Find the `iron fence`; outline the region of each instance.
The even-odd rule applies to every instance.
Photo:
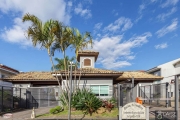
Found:
[[[17,110],[24,109],[28,109],[33,107],[37,108],[38,107],[38,103],[36,101],[33,97],[31,99],[27,97],[32,95],[29,94],[28,96],[28,90],[24,88],[13,87],[5,86],[0,86],[0,113],[16,111]],[[35,105],[30,105],[33,103]]]
[[[136,89],[130,84],[117,84],[115,85],[114,86],[113,93],[113,97],[117,99],[115,100],[119,101],[117,102],[118,106],[123,106],[127,104],[127,103],[134,102],[133,97],[133,89]]]
[[[38,103],[38,107],[44,107],[55,106],[60,105],[59,96],[60,96],[60,92],[59,87],[31,87],[29,88],[28,89],[28,93],[27,97],[28,97],[30,103],[28,103],[32,106],[36,104],[33,103]]]
[[[144,104],[148,104],[154,106],[152,105],[156,106],[169,107],[167,106],[174,107],[175,93],[174,95],[175,91],[175,85],[173,84],[166,83],[162,83],[160,84],[154,84],[150,85],[142,86],[139,87],[139,97],[143,98],[142,99]]]

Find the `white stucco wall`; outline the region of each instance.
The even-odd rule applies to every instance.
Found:
[[[172,82],[170,81],[175,78],[174,77],[173,75],[180,74],[180,63],[179,63],[174,66],[174,64],[178,62],[179,60],[180,62],[180,58],[175,60],[174,60],[158,66],[156,67],[161,68],[161,76],[165,78],[161,81],[161,83],[170,82]]]

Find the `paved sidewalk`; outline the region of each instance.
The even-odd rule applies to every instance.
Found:
[[[12,113],[13,117],[12,115],[12,118],[7,119],[6,117],[6,119],[2,117],[4,116],[0,116],[0,120],[25,120],[31,118],[32,109],[27,109],[29,110],[25,110],[18,112]],[[36,116],[37,115],[49,113],[49,110],[53,107],[40,107],[42,108],[35,109]]]
[[[32,111],[32,109],[28,109],[30,110],[26,110],[18,112],[12,113],[13,114],[12,118],[8,119],[6,119],[1,116],[0,119],[1,120],[26,120],[30,119]],[[44,107],[42,108],[43,107],[36,109],[35,110],[36,115],[44,114],[49,113],[49,110],[53,107]],[[170,107],[167,108],[163,107],[150,107],[150,111],[161,110],[174,110],[174,108]],[[152,115],[150,112],[149,116],[151,119],[149,120],[154,120],[151,118],[155,118],[152,112]],[[55,117],[55,116],[52,118],[51,116],[51,120],[52,120],[52,119],[56,120],[60,117]],[[74,116],[75,119],[80,118],[80,116],[76,116],[76,117]],[[45,117],[44,118],[40,118],[38,119],[42,119],[41,120],[45,118]]]

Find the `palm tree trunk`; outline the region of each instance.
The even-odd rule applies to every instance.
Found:
[[[63,51],[64,61],[64,67],[66,79],[66,86],[69,90],[68,80],[66,72],[67,70],[66,64],[67,62],[65,58],[66,58],[65,50]]]
[[[51,65],[52,63],[53,70],[55,73],[56,79],[58,82],[60,90],[63,91],[63,90],[59,81],[57,74],[54,70],[55,70],[54,65],[51,54],[50,55],[50,50],[48,48],[48,56],[49,54]],[[62,93],[64,98],[67,105],[68,105],[68,103],[63,92]],[[62,78],[62,74],[61,77]],[[64,79],[62,79],[62,80],[63,80]]]

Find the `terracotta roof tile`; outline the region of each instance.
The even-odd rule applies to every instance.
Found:
[[[132,71],[128,72],[125,72],[121,75],[123,76],[118,77],[117,80],[121,80],[125,79],[132,78],[133,75],[134,79],[145,79],[143,80],[150,79],[155,79],[160,80],[164,78],[162,77],[153,75],[145,72],[139,71]]]
[[[86,67],[88,68],[81,68],[76,70],[76,73],[80,73],[81,71],[81,73],[94,74],[120,74],[120,75],[124,72],[118,71],[108,70],[102,69],[92,68]],[[66,71],[57,71],[57,73],[63,73]],[[75,73],[75,71],[72,72]]]
[[[36,80],[56,80],[55,77],[54,78],[51,74],[51,72],[23,72],[21,73],[20,73],[16,75],[10,76],[9,78],[5,78],[6,81],[6,79],[9,80],[33,80],[31,81]]]

